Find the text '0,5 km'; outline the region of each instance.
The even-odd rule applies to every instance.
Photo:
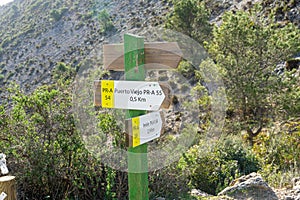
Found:
[[[132,81],[124,81],[104,80],[94,82],[95,86],[94,102],[95,106],[100,106],[104,108],[117,108],[124,109],[147,110],[158,110],[161,108],[168,108],[170,105],[170,89],[167,85],[156,82]]]

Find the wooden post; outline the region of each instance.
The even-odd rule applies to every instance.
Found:
[[[143,144],[134,148],[130,147],[128,149],[128,174],[129,196],[130,200],[149,200],[148,189],[148,173],[147,150],[147,144]],[[145,81],[145,70],[144,65],[145,61],[144,42],[144,38],[135,36],[128,34],[124,34],[124,49],[125,57],[124,61],[125,75],[125,80],[141,81]],[[129,118],[136,117],[142,115],[146,113],[145,111],[137,110],[128,110],[126,117]]]
[[[5,199],[3,200],[16,200],[17,198],[16,192],[16,188],[15,177],[13,176],[2,176],[4,177],[0,177],[0,196],[1,194],[1,193],[5,193],[7,195]]]

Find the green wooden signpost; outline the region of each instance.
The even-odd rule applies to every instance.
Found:
[[[145,200],[149,199],[148,190],[148,174],[147,147],[147,143],[146,143],[136,147],[129,147],[128,152],[128,174],[129,196],[129,200]],[[141,81],[145,81],[145,71],[144,67],[145,61],[144,42],[144,38],[126,34],[124,36],[124,52],[125,57],[124,61],[125,75],[125,80]],[[135,117],[142,115],[146,113],[145,111],[137,110],[128,110],[126,118],[130,118]],[[133,173],[137,171],[139,173]]]
[[[124,71],[126,84],[123,82],[123,87],[114,84],[120,84],[121,81],[116,82],[111,80],[95,81],[94,102],[95,106],[100,106],[108,108],[121,108],[130,109],[126,111],[127,123],[131,124],[131,131],[129,137],[127,156],[128,166],[128,174],[129,196],[130,200],[149,200],[148,189],[148,176],[147,143],[140,142],[140,132],[139,121],[148,120],[145,124],[152,124],[151,130],[160,135],[161,131],[158,127],[162,127],[163,123],[160,112],[145,115],[147,110],[157,110],[157,108],[169,108],[171,100],[169,88],[156,82],[147,82],[142,93],[145,95],[140,103],[142,107],[134,105],[133,107],[122,103],[126,95],[115,99],[118,90],[123,90],[122,94],[126,93],[130,93],[131,90],[122,88],[136,83],[128,83],[131,81],[145,81],[146,69],[164,69],[177,68],[181,59],[182,53],[176,42],[148,43],[144,44],[144,38],[129,34],[124,34],[124,48],[119,44],[104,45],[104,67],[109,70]],[[153,98],[157,101],[161,102],[161,105],[155,105]],[[160,100],[163,93],[165,97],[162,103]],[[147,90],[147,86],[152,88]],[[142,103],[147,102],[147,106]],[[151,109],[148,108],[150,102]],[[151,120],[148,119],[151,114]],[[132,111],[132,108],[137,109]]]

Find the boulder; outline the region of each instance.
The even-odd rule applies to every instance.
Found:
[[[293,189],[296,190],[300,190],[300,177],[296,177],[292,179]]]
[[[223,196],[225,195],[234,198],[234,199],[243,200],[249,199],[254,200],[260,200],[264,199],[271,200],[278,200],[278,198],[275,193],[262,178],[259,174],[255,173],[251,173],[251,174],[243,176],[237,179],[232,182],[231,186],[226,188],[217,195],[219,196]]]
[[[197,189],[192,189],[190,193],[192,196],[204,197],[208,197],[213,196],[208,194],[207,193]]]
[[[294,200],[300,200],[300,177],[296,177],[292,179],[293,187],[293,194]]]
[[[296,58],[291,59],[287,61],[286,62],[285,66],[288,71],[290,71],[294,69],[297,69],[295,70],[299,69],[300,65],[300,57],[296,57]]]

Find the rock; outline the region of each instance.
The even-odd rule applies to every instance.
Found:
[[[200,190],[196,189],[192,189],[190,193],[191,193],[192,196],[205,197],[207,197],[212,196]]]
[[[296,177],[292,179],[293,189],[294,190],[300,190],[300,177]]]
[[[285,66],[288,71],[290,71],[294,69],[298,69],[300,66],[300,57],[296,57],[296,58],[291,59],[287,61],[286,62],[286,66]]]
[[[289,20],[296,24],[299,28],[300,26],[300,5],[298,5],[298,7],[293,8],[289,11],[287,16]]]
[[[271,200],[277,200],[278,198],[275,193],[262,178],[259,174],[255,173],[251,173],[251,174],[244,176],[241,177],[233,181],[232,186],[226,188],[217,195],[221,196],[225,195],[239,200],[247,199],[258,200],[266,199]]]
[[[294,197],[290,196],[286,196],[285,199],[286,200],[294,200]]]
[[[292,179],[292,183],[293,187],[292,190],[289,191],[288,195],[285,196],[285,199],[289,199],[287,198],[291,197],[291,200],[300,200],[300,177],[296,177]]]

